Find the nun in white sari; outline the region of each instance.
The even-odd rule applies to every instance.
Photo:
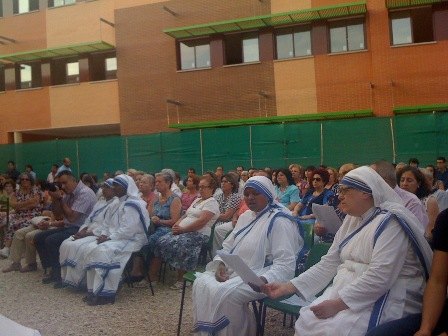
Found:
[[[85,265],[85,258],[88,253],[97,247],[97,237],[101,235],[102,229],[111,223],[111,218],[118,209],[119,201],[115,195],[113,189],[113,179],[111,178],[104,182],[101,190],[105,200],[99,200],[95,205],[91,213],[79,230],[77,234],[65,240],[60,247],[60,259],[62,283],[69,286],[78,287],[82,284],[86,274]]]
[[[97,246],[86,256],[87,286],[89,294],[85,299],[89,305],[97,305],[101,304],[114,303],[117,289],[124,269],[132,253],[138,251],[148,242],[147,237],[147,233],[150,222],[145,200],[144,202],[139,195],[137,187],[134,181],[131,177],[122,174],[116,177],[113,182],[115,194],[119,199],[119,204],[118,209],[112,217],[110,221],[110,225],[103,227],[101,234],[97,239]]]
[[[244,188],[244,199],[250,210],[241,215],[233,231],[224,242],[222,251],[240,256],[243,260],[264,282],[283,281],[293,278],[295,269],[297,253],[303,245],[303,241],[299,234],[299,230],[297,225],[290,215],[290,211],[274,201],[274,188],[271,181],[267,177],[257,176],[249,179]],[[198,276],[193,285],[193,312],[195,333],[202,335],[216,334],[223,335],[254,335],[256,331],[254,314],[249,308],[249,302],[265,297],[262,293],[256,292],[235,273],[226,267],[218,255],[206,266],[206,271]]]
[[[288,283],[281,284],[275,283],[262,286],[262,291],[273,298],[294,293],[306,299],[310,299],[333,281],[323,294],[306,307],[302,308],[295,326],[296,335],[362,335],[375,326],[411,314],[420,312],[421,308],[423,291],[430,267],[432,252],[421,232],[417,218],[401,204],[401,199],[374,170],[368,167],[360,167],[348,173],[341,181],[339,192],[341,210],[348,214],[339,230],[327,255],[322,258],[320,262]]]

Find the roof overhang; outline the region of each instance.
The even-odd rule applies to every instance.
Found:
[[[397,107],[393,109],[394,114],[398,115],[403,114],[420,113],[424,113],[442,111],[448,111],[448,104],[432,104],[430,105],[425,105],[407,106]]]
[[[294,122],[317,121],[343,119],[373,117],[373,110],[355,110],[353,111],[347,111],[331,112],[296,115],[263,117],[253,118],[235,119],[201,122],[177,124],[170,124],[169,127],[182,130],[189,129],[197,129],[221,127],[264,124],[281,123]]]
[[[222,33],[241,31],[266,27],[272,27],[291,24],[306,23],[334,18],[360,15],[364,15],[367,11],[366,5],[365,1],[348,3],[302,10],[259,16],[243,18],[232,20],[208,23],[191,26],[174,28],[164,30],[163,32],[176,39],[198,37]]]
[[[85,53],[90,53],[99,51],[103,51],[112,50],[116,48],[112,45],[103,41],[94,41],[96,42],[91,42],[51,48],[27,51],[4,55],[0,55],[0,61],[5,62],[10,62],[14,63],[27,62],[44,59],[63,57],[69,57],[74,56]]]
[[[19,132],[19,133],[36,135],[49,136],[57,138],[74,138],[95,136],[114,135],[120,135],[120,124],[104,124],[100,125],[95,125],[77,126],[54,128],[35,129],[21,130],[15,130],[11,132]]]
[[[385,2],[388,9],[402,8],[406,7],[410,7],[426,5],[430,5],[445,2],[448,0],[386,0]]]

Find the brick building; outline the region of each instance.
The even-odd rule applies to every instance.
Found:
[[[24,142],[47,139],[115,134],[127,135],[152,133],[184,128],[314,119],[322,117],[355,116],[390,116],[395,113],[440,110],[448,110],[448,62],[444,61],[448,53],[448,2],[444,0],[372,0],[353,2],[338,0],[172,0],[168,1],[144,0],[49,0],[2,0],[0,4],[0,143]]]

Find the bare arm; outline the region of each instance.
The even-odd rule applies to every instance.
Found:
[[[52,201],[53,207],[53,214],[54,212],[56,218],[64,217],[65,218],[71,223],[75,222],[79,218],[81,214],[78,212],[71,209],[67,204],[63,202],[62,195],[63,194],[58,191],[54,192],[49,192],[49,193],[52,198],[53,202]]]
[[[415,335],[430,335],[436,325],[444,306],[447,291],[448,279],[448,252],[436,250],[433,256],[432,267],[428,283],[424,293],[422,321],[420,329]]]
[[[294,216],[298,216],[298,215],[302,209],[303,208],[303,204],[300,202],[296,204],[292,211],[293,211],[292,215]]]
[[[174,198],[170,206],[170,219],[161,219],[156,216],[152,218],[157,217],[155,224],[164,226],[171,227],[179,220],[181,212],[181,203],[180,199],[177,197],[175,198]]]
[[[435,197],[429,197],[428,201],[427,202],[427,212],[429,221],[428,225],[426,229],[426,234],[430,237],[432,237],[432,231],[434,228],[435,222],[437,217],[439,213],[439,208],[436,200]]]
[[[200,215],[199,218],[186,227],[180,227],[177,222],[173,227],[173,234],[177,234],[197,231],[204,227],[213,217],[215,214],[212,212],[205,210],[203,210]]]
[[[27,210],[35,208],[39,203],[40,199],[39,195],[35,195],[29,199],[22,201],[18,201],[15,195],[13,194],[10,199],[10,206],[16,210]]]

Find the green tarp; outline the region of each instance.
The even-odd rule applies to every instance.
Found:
[[[367,164],[380,159],[398,162],[407,162],[410,157],[417,157],[422,164],[434,163],[437,156],[448,156],[448,113],[441,112],[410,115],[401,115],[391,118],[364,118],[345,120],[332,120],[294,123],[214,128],[124,137],[114,136],[67,140],[59,140],[0,146],[0,158],[5,171],[7,160],[15,160],[19,171],[23,171],[25,164],[30,163],[41,179],[47,176],[52,163],[60,163],[63,157],[70,157],[75,174],[82,172],[95,173],[100,179],[105,171],[113,172],[119,169],[124,170],[132,168],[149,172],[156,172],[163,168],[170,167],[185,175],[188,168],[193,167],[199,173],[209,170],[214,170],[220,164],[226,171],[233,169],[238,165],[246,167],[286,167],[291,163],[298,163],[304,166],[324,164],[336,167],[346,162],[354,162],[358,164]]]

